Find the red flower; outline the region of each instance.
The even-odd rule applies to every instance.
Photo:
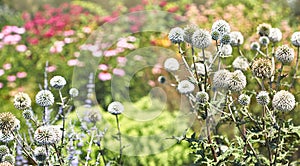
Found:
[[[160,7],[163,7],[167,5],[167,1],[161,1],[159,4]]]
[[[176,12],[179,8],[178,6],[174,6],[174,7],[169,8],[167,11],[172,13]]]

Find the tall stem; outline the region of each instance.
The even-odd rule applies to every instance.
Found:
[[[281,65],[281,66],[279,70],[279,74],[277,80],[276,87],[276,91],[278,91],[280,87],[280,82],[282,78],[283,64],[282,62]]]
[[[63,123],[62,130],[61,145],[63,148],[64,138],[65,125],[65,121],[64,108],[65,106],[63,97],[61,91],[62,90],[59,90],[59,94],[61,101],[61,107],[60,105],[62,119]]]
[[[297,48],[297,52],[296,63],[295,70],[292,80],[292,84],[291,82],[290,88],[293,88],[295,84],[297,73],[299,62],[299,53],[300,55],[299,50],[300,52],[299,47],[300,49],[299,45]]]
[[[202,48],[203,61],[205,72],[204,86],[205,93],[207,90],[207,85],[206,87],[208,77],[207,70],[205,63],[205,55],[204,48]]]
[[[93,139],[94,140],[95,131],[96,130],[92,129],[91,138],[89,144],[89,146],[87,152],[85,166],[89,166],[88,165],[90,159],[90,155],[92,150]]]
[[[194,51],[195,53],[194,48],[192,45],[192,57],[194,68],[195,73],[197,81],[197,84],[200,91],[202,90],[200,81],[199,77],[197,73],[197,69],[195,61],[195,57],[194,53],[195,55]]]
[[[119,164],[122,165],[122,153],[123,149],[122,144],[122,140],[120,128],[120,123],[119,122],[118,115],[116,115],[116,119],[118,131],[119,141],[119,153],[120,151],[119,158]]]

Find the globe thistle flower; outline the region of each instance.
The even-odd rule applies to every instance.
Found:
[[[224,34],[222,35],[220,40],[221,44],[226,45],[230,44],[231,38],[230,40],[230,35],[228,34]]]
[[[1,161],[0,166],[14,166],[10,163],[5,161],[6,162],[2,162]]]
[[[94,109],[90,109],[92,110],[89,110],[88,114],[88,118],[89,122],[95,123],[99,121],[99,119],[100,121],[102,117],[99,111]]]
[[[1,160],[3,162],[7,162],[11,164],[12,165],[16,164],[15,163],[15,156],[11,154],[7,154],[3,156]]]
[[[234,31],[229,34],[230,36],[230,44],[233,46],[239,46],[243,44],[244,40],[244,38],[242,34],[240,33],[242,32]]]
[[[159,76],[158,78],[158,82],[162,84],[164,84],[166,82],[166,78],[163,76]]]
[[[282,31],[281,33],[280,29],[276,28],[271,28],[270,31],[269,36],[268,36],[271,42],[275,43],[280,41],[282,38]]]
[[[255,51],[259,51],[260,49],[260,44],[257,42],[252,42],[250,46],[251,49]]]
[[[47,90],[42,90],[38,92],[35,98],[36,99],[36,103],[41,106],[44,107],[48,107],[54,104],[54,97],[51,91]]]
[[[50,145],[58,143],[60,141],[62,134],[60,127],[52,125],[47,125],[49,126],[42,126],[36,129],[35,133],[34,134],[34,138],[35,142],[39,145]]]
[[[259,43],[264,46],[267,46],[268,45],[270,41],[268,37],[265,36],[261,36],[259,39]]]
[[[249,68],[249,64],[247,59],[246,58],[242,56],[238,56],[233,62],[232,65],[235,70],[240,70],[245,71]]]
[[[184,41],[190,44],[192,44],[192,37],[194,33],[198,28],[196,25],[192,24],[187,26],[186,26],[183,31],[184,31],[183,36]]]
[[[296,32],[294,32],[291,37],[291,41],[294,46],[299,47],[300,47],[300,31]]]
[[[282,90],[278,92],[274,95],[272,102],[272,106],[276,109],[280,111],[288,112],[289,111],[293,110],[295,106],[295,98],[293,94],[287,91],[283,90]]]
[[[266,91],[261,91],[256,95],[256,99],[258,103],[264,106],[268,104],[270,101],[269,93]]]
[[[168,71],[177,71],[178,70],[180,66],[178,61],[174,58],[168,58],[164,63],[164,68]]]
[[[272,28],[270,24],[264,23],[260,24],[259,24],[257,28],[257,33],[261,36],[269,36],[271,28]]]
[[[174,27],[176,28],[172,28],[170,31],[168,36],[170,41],[175,44],[176,44],[180,43],[184,41],[183,35],[184,33],[183,29],[179,27]]]
[[[281,46],[280,46],[276,49],[275,56],[277,59],[278,60],[283,63],[291,63],[289,62],[293,61],[294,57],[294,50],[287,45],[283,45]]]
[[[79,90],[76,88],[71,88],[69,91],[69,95],[74,98],[75,96],[76,98],[79,94]]]
[[[179,82],[178,85],[177,90],[178,88],[179,93],[184,94],[192,93],[193,92],[195,88],[194,84],[187,80],[183,80]]]
[[[16,109],[21,110],[25,110],[27,108],[31,107],[31,100],[28,94],[21,92],[19,92],[16,96],[15,94],[14,101],[14,105]]]
[[[259,78],[270,78],[272,74],[273,70],[271,61],[268,59],[264,58],[260,58],[256,60],[255,59],[251,67],[253,75]]]
[[[205,75],[205,65],[202,63],[195,63],[196,69],[197,74],[200,75]],[[194,72],[195,69],[194,64],[192,64],[191,67],[191,68]]]
[[[20,123],[19,121],[12,113],[8,112],[3,112],[5,113],[0,113],[0,130],[5,134],[9,133],[15,130],[19,127]]]
[[[251,100],[250,101],[250,96],[249,96],[245,94],[241,94],[238,98],[239,105],[240,104],[244,106],[245,106],[249,105]]]
[[[232,52],[232,48],[231,45],[227,44],[228,45],[223,45],[220,49],[218,55],[218,56],[223,58],[231,56]]]
[[[22,114],[24,118],[24,119],[29,120],[31,120],[33,116],[33,113],[31,109],[28,109],[24,110]]]
[[[213,40],[218,40],[220,35],[219,31],[215,31],[217,30],[213,31],[212,30],[211,35]]]
[[[34,151],[34,156],[38,162],[39,161],[42,162],[46,160],[47,158],[47,152],[45,147],[41,146],[37,147],[36,147]]]
[[[5,155],[9,153],[9,148],[5,145],[0,145],[0,159]]]
[[[224,69],[220,70],[216,72],[215,73],[213,77],[213,86],[216,88],[226,89],[228,88],[228,84],[226,80],[231,74],[228,70]]]
[[[212,41],[212,38],[209,32],[205,30],[201,29],[199,29],[195,31],[192,37],[192,44],[194,47],[203,49],[208,47],[208,45],[209,47]]]
[[[196,101],[200,103],[200,104],[204,104],[208,102],[209,100],[209,96],[207,92],[201,91],[199,92],[197,92],[196,97]]]
[[[124,107],[123,104],[117,101],[113,101],[115,102],[110,103],[107,109],[108,112],[114,115],[116,115],[120,114],[124,111]]]
[[[58,90],[62,89],[66,84],[66,81],[64,77],[60,76],[54,76],[50,81],[50,85],[54,88]]]
[[[218,31],[220,35],[224,35],[225,34],[230,33],[230,31],[231,29],[229,24],[224,20],[218,20],[214,22],[212,26],[212,31]]]
[[[238,70],[235,71],[226,78],[228,79],[226,79],[228,83],[227,82],[228,86],[228,89],[232,91],[239,91],[243,90],[246,86],[247,82],[246,77],[243,73],[242,71]]]
[[[13,140],[14,140],[14,136],[10,133],[6,133],[0,132],[0,142],[8,143],[9,142]]]

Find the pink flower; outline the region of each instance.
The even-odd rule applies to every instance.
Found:
[[[38,38],[28,38],[27,40],[30,44],[35,45],[39,43],[39,42]]]
[[[101,72],[101,74],[100,72],[98,76],[99,80],[104,81],[111,80],[112,77],[110,73],[105,72]]]
[[[113,69],[113,74],[119,76],[124,76],[125,75],[125,71],[122,69],[117,68]]]
[[[178,9],[179,11],[179,7],[177,6],[175,6],[170,8],[166,11],[173,13],[177,11]]]
[[[2,69],[0,69],[0,76],[4,75],[5,71]]]
[[[12,68],[10,67],[12,67],[10,63],[7,63],[3,65],[4,70],[8,70]]]
[[[10,26],[5,26],[2,28],[2,32],[4,35],[8,35],[12,33],[12,27]]]
[[[162,66],[160,64],[156,64],[152,69],[152,73],[155,74],[161,74],[161,70]]]
[[[56,66],[48,66],[47,71],[48,72],[54,72],[56,70]]]
[[[4,44],[9,44],[13,45],[18,43],[21,39],[21,36],[19,35],[9,35],[5,36],[3,40]]]
[[[105,64],[100,64],[98,67],[99,70],[107,71],[108,70],[108,66]]]
[[[72,59],[67,62],[68,66],[76,66],[78,64],[78,60],[76,59]]]
[[[108,50],[104,52],[104,56],[108,57],[117,55],[119,52],[116,50]]]
[[[7,80],[10,82],[14,82],[16,80],[16,76],[14,75],[9,75],[8,77],[7,75]]]
[[[73,30],[66,30],[68,31],[64,31],[64,36],[67,37],[71,36],[75,34],[75,31]]]
[[[71,43],[75,40],[72,38],[68,38],[68,37],[64,39],[64,42],[67,44]]]
[[[20,28],[16,26],[15,26],[10,27],[12,28],[12,32],[19,34],[24,34],[25,32],[25,28],[24,27],[20,27]]]
[[[88,34],[92,32],[90,31],[92,31],[90,27],[84,27],[82,28],[83,32]]]
[[[28,48],[24,45],[17,45],[16,48],[17,51],[20,52],[25,52],[27,49]]]
[[[74,56],[77,57],[81,56],[80,55],[80,52],[74,52]]]
[[[102,55],[102,51],[96,51],[92,53],[94,57],[101,57]]]
[[[120,65],[124,66],[126,63],[127,62],[127,58],[125,57],[117,57],[117,61]]]
[[[0,33],[0,38],[1,40],[4,36],[4,34],[2,33]]]
[[[127,40],[131,42],[135,42],[136,41],[136,37],[132,36],[128,36],[127,39]]]
[[[153,87],[155,86],[155,82],[153,80],[149,80],[148,82],[148,86],[149,84],[152,88]]]
[[[17,72],[16,76],[18,77],[16,78],[24,78],[28,75],[27,74],[26,72]]]
[[[0,89],[2,89],[4,85],[1,81],[0,84]]]

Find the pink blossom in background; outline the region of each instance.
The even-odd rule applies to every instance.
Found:
[[[4,35],[8,35],[12,33],[12,27],[10,26],[5,26],[2,28],[2,32]]]
[[[20,27],[20,28],[16,26],[12,26],[12,32],[19,34],[24,34],[25,32],[25,28],[24,27]]]
[[[125,75],[125,71],[122,69],[117,68],[113,69],[113,74],[119,76],[124,76]]]
[[[37,38],[28,38],[27,40],[30,44],[35,45],[39,43],[39,39]]]
[[[96,51],[92,53],[94,57],[101,57],[102,55],[102,51]]]
[[[66,44],[69,44],[73,42],[75,40],[72,38],[65,38],[64,41]]]
[[[0,69],[0,76],[4,75],[5,71],[2,69]]]
[[[127,58],[125,57],[120,57],[122,56],[118,57],[117,58],[117,63],[118,61],[119,65],[124,66],[126,64],[127,60]]]
[[[155,82],[153,80],[149,80],[148,82],[148,86],[149,84],[152,88],[153,87],[155,86]]]
[[[19,35],[9,35],[5,36],[3,40],[4,44],[9,44],[13,45],[18,43],[21,39],[21,36]]]
[[[99,70],[106,71],[108,70],[108,66],[105,64],[100,64],[98,67]]]
[[[56,66],[48,66],[47,71],[48,72],[54,72],[56,70]]]
[[[143,57],[139,55],[135,55],[134,58],[134,60],[138,61],[142,61],[143,59]]]
[[[161,70],[162,66],[160,64],[156,64],[152,69],[152,74],[161,74]]]
[[[88,50],[93,52],[98,50],[99,48],[99,46],[95,45],[89,45],[88,48]]]
[[[92,32],[90,31],[92,31],[90,27],[84,27],[82,28],[83,32],[88,34]]]
[[[66,30],[68,31],[64,31],[64,36],[67,37],[71,36],[75,34],[75,31],[73,30]]]
[[[28,75],[27,74],[26,72],[17,72],[16,76],[18,77],[16,78],[24,78]]]
[[[80,46],[79,49],[82,50],[88,50],[91,45],[92,44],[84,44]]]
[[[3,69],[6,70],[7,70],[11,69],[12,65],[9,63],[7,63],[3,65]]]
[[[28,48],[24,45],[17,45],[16,48],[17,51],[20,52],[25,52],[27,49]]]
[[[2,33],[0,33],[0,38],[1,40],[4,36],[4,34]]]
[[[101,74],[100,72],[98,76],[99,80],[104,81],[112,80],[111,79],[112,77],[110,73],[105,72],[101,72]]]
[[[0,84],[0,89],[2,89],[4,85],[1,81]]]
[[[72,59],[67,62],[68,66],[76,66],[78,64],[78,60],[76,59]]]
[[[104,56],[108,57],[115,56],[119,53],[117,50],[107,50],[105,51],[104,52]]]
[[[16,76],[14,75],[9,75],[8,77],[7,75],[7,79],[9,82],[13,82],[16,81]]]
[[[51,46],[50,51],[52,53],[59,53],[63,51],[63,46],[66,44],[62,41],[55,41],[53,46]]]
[[[132,49],[136,48],[135,47],[133,44],[129,43],[127,43],[127,39],[123,38],[120,38],[122,39],[118,41],[117,46],[118,47]]]
[[[81,56],[80,55],[80,52],[74,52],[74,56],[77,57]]]
[[[133,36],[129,36],[128,35],[127,40],[131,42],[135,42],[136,40],[137,39]]]

